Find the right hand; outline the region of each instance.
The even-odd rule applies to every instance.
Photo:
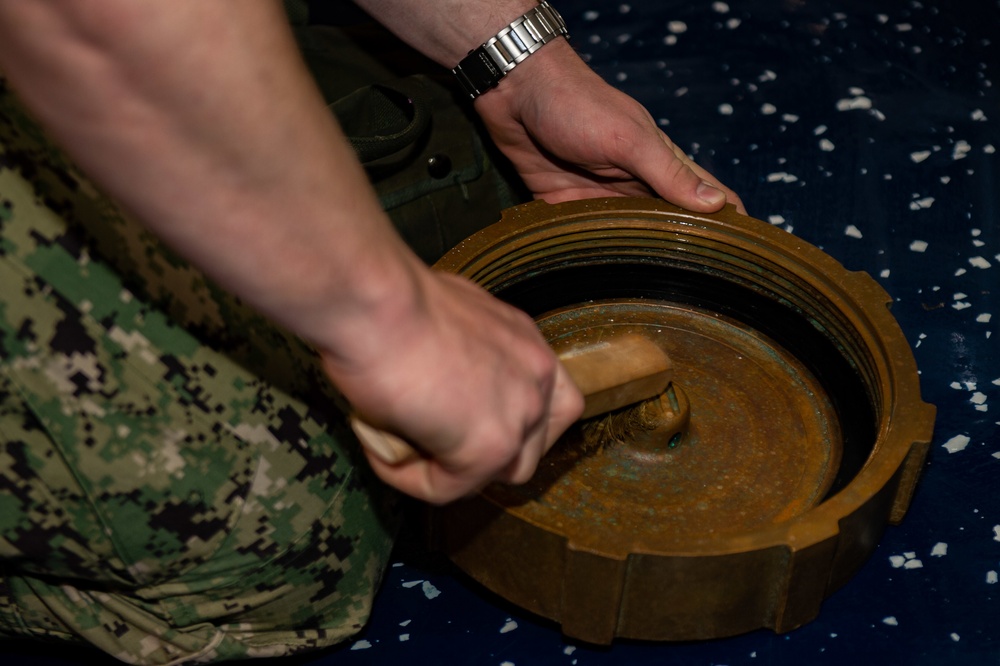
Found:
[[[579,417],[583,407],[583,398],[529,316],[505,304],[462,277],[423,269],[417,272],[418,298],[394,324],[369,331],[349,349],[339,348],[336,355],[321,352],[329,376],[367,422],[403,438],[424,455],[391,465],[366,452],[374,471],[389,484],[410,495],[438,505],[472,493],[493,480],[522,484],[531,478],[539,460],[563,431]]]

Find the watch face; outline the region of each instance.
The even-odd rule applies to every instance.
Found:
[[[474,99],[498,84],[505,74],[492,59],[484,47],[480,46],[471,52],[453,71],[465,91]]]

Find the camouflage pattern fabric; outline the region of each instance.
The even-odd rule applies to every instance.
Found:
[[[255,314],[169,252],[105,198],[45,141],[0,80],[0,636],[85,641],[130,664],[176,664],[285,654],[340,642],[363,626],[390,550],[396,519],[394,498],[367,471],[345,421],[342,406],[305,345]]]

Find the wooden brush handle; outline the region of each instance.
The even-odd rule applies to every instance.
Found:
[[[672,377],[672,365],[666,353],[652,340],[636,334],[628,334],[561,352],[559,357],[571,378],[585,398],[585,406],[581,418],[588,418],[624,407],[658,395],[667,389]],[[419,456],[415,448],[400,437],[375,427],[354,414],[349,418],[352,428],[366,450],[388,464],[399,464]]]

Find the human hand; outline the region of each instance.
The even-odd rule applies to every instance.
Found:
[[[607,84],[580,59],[564,39],[550,43],[512,70],[499,86],[478,98],[475,104],[495,142],[510,159],[535,197],[553,203],[576,199],[612,196],[659,196],[681,207],[700,212],[719,210],[727,201],[746,213],[739,196],[686,156],[658,127],[646,109],[630,97]]]
[[[383,480],[409,495],[437,504],[460,498],[495,480],[522,484],[531,478],[539,460],[561,434],[580,415],[584,401],[529,316],[506,305],[462,277],[425,270],[418,273],[419,295],[414,308],[400,317],[395,325],[371,331],[353,349],[321,354],[330,377],[367,422],[405,438],[424,454],[392,465],[365,451],[372,467]]]

